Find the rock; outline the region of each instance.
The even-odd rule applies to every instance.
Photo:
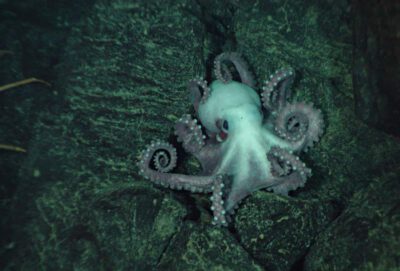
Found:
[[[353,0],[352,5],[353,29],[353,39],[354,43],[353,56],[353,81],[355,101],[355,108],[357,116],[366,123],[393,135],[400,136],[400,125],[397,123],[400,116],[400,111],[397,106],[400,102],[400,80],[398,80],[398,74],[400,74],[400,37],[396,35],[400,21],[400,1],[395,1],[375,2],[365,5],[365,1]]]
[[[398,170],[384,175],[371,181],[370,185],[354,194],[347,209],[319,236],[306,257],[304,270],[310,271],[315,270],[321,271],[328,270],[398,270],[400,266],[398,261],[400,257],[400,199],[397,194],[400,189],[399,177],[400,175],[400,170]]]
[[[332,203],[315,200],[301,200],[277,195],[265,192],[257,192],[243,202],[243,207],[239,208],[235,220],[235,224],[240,241],[243,246],[266,270],[277,271],[290,270],[297,262],[301,262],[310,247],[313,243],[315,238],[335,217],[338,211]]]
[[[86,268],[94,270],[104,269],[148,269],[156,263],[171,236],[178,230],[186,210],[173,199],[160,192],[151,184],[140,179],[135,164],[139,150],[155,136],[168,137],[170,128],[189,103],[185,90],[187,81],[196,75],[195,68],[202,57],[192,56],[199,53],[202,42],[196,37],[203,29],[200,23],[182,11],[183,2],[165,1],[160,11],[159,1],[149,1],[137,3],[130,1],[99,1],[83,4],[77,15],[86,14],[69,27],[68,37],[58,46],[64,48],[57,56],[58,67],[52,67],[52,73],[56,75],[51,90],[58,94],[50,102],[41,104],[41,111],[30,131],[31,135],[27,154],[18,172],[18,188],[12,198],[12,203],[1,208],[8,211],[7,225],[12,225],[12,233],[2,245],[1,262],[4,268],[33,270]],[[161,104],[168,105],[159,114]]]
[[[321,109],[324,118],[325,128],[320,141],[303,156],[306,163],[313,170],[313,177],[309,179],[299,195],[305,198],[323,197],[327,201],[334,201],[344,207],[353,193],[368,184],[372,173],[377,176],[396,167],[400,156],[400,148],[399,141],[381,131],[373,129],[359,119],[354,109],[355,97],[353,90],[351,69],[352,63],[352,36],[351,27],[346,21],[351,15],[351,6],[345,1],[335,1],[334,5],[321,1],[282,3],[278,1],[259,2],[243,1],[235,14],[234,24],[237,46],[250,63],[261,86],[267,77],[276,69],[289,66],[295,70],[296,77],[292,87],[293,97],[289,100],[313,103],[315,107]],[[394,157],[388,161],[387,157]]]
[[[158,266],[158,270],[172,270],[176,271],[183,270],[209,270],[213,271],[222,270],[263,270],[260,266],[256,264],[248,254],[225,228],[219,228],[208,226],[200,226],[192,224],[186,224],[179,233],[175,235],[171,241],[170,245],[163,256]]]
[[[6,23],[0,28],[5,47],[17,52],[13,61],[3,55],[0,71],[6,81],[29,74],[48,76],[53,86],[46,95],[43,86],[30,86],[25,89],[37,90],[28,101],[22,92],[1,93],[1,140],[7,143],[13,140],[29,149],[25,157],[1,153],[1,192],[8,197],[1,201],[2,220],[0,233],[7,238],[1,241],[0,270],[80,269],[92,270],[135,269],[139,270],[166,269],[224,268],[234,270],[259,270],[265,267],[274,270],[325,270],[353,268],[391,268],[399,250],[396,244],[399,229],[395,193],[399,189],[394,180],[400,157],[399,140],[367,125],[354,110],[358,97],[353,90],[352,11],[348,1],[213,1],[205,0],[169,1],[88,0],[66,7],[58,3],[45,8],[36,1],[0,1],[2,18]],[[199,74],[211,80],[212,61],[217,54],[229,50],[239,51],[244,55],[260,84],[271,72],[283,66],[292,66],[297,73],[293,88],[294,99],[310,102],[323,111],[325,130],[320,142],[300,158],[314,171],[304,188],[292,192],[288,198],[260,191],[243,201],[229,230],[209,227],[209,198],[156,188],[138,175],[135,164],[139,151],[153,139],[174,140],[171,131],[174,121],[191,108],[186,91],[186,82]],[[189,174],[197,174],[199,165],[188,157],[176,169]]]
[[[103,191],[90,200],[87,206],[78,205],[82,200],[72,187],[68,187],[63,183],[57,183],[47,192],[36,199],[37,216],[31,222],[29,233],[40,256],[38,265],[45,269],[58,269],[71,270],[75,269],[98,270],[153,270],[158,262],[164,251],[168,247],[170,240],[180,229],[186,210],[182,205],[164,194],[153,190],[145,183],[128,184],[124,186],[116,186],[107,191]],[[36,265],[34,261],[28,261],[22,266],[30,268]]]

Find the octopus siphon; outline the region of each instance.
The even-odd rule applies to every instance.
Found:
[[[187,190],[200,193],[212,193],[210,199],[214,225],[227,226],[240,201],[255,191],[263,189],[287,196],[288,192],[304,186],[307,178],[311,176],[311,170],[300,160],[298,155],[314,145],[319,139],[323,130],[323,120],[321,111],[314,108],[312,104],[288,101],[291,95],[290,87],[294,77],[294,71],[289,68],[278,70],[264,83],[260,96],[255,90],[254,79],[245,61],[235,51],[218,55],[214,62],[214,74],[216,78],[209,86],[205,80],[198,78],[189,81],[188,90],[195,112],[195,117],[188,114],[181,117],[175,124],[175,132],[178,142],[182,143],[183,149],[195,157],[201,165],[202,171],[198,176],[172,173],[177,161],[177,152],[175,147],[165,141],[153,141],[140,155],[138,165],[141,175],[157,184],[177,190]]]

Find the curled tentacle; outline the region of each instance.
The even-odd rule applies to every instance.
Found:
[[[317,142],[323,131],[323,120],[321,111],[313,108],[312,104],[298,103],[288,104],[281,109],[278,113],[275,120],[275,132],[282,138],[292,143],[292,147],[294,151],[305,150],[313,146],[314,142]]]
[[[160,151],[155,153],[153,159],[155,169],[160,172],[168,172],[172,170],[176,165],[176,153],[175,148],[172,153],[173,154],[165,152],[167,151],[160,150]]]
[[[268,159],[271,163],[271,173],[275,177],[274,184],[268,188],[272,189],[276,193],[284,195],[287,195],[289,191],[297,189],[299,187],[303,187],[308,177],[311,176],[311,170],[302,162],[300,160],[298,156],[294,155],[288,151],[278,147],[272,147],[270,151],[267,155]]]
[[[286,103],[287,99],[291,96],[290,86],[293,81],[294,76],[294,72],[291,68],[282,69],[277,71],[270,76],[269,80],[266,80],[265,84],[262,89],[261,98],[263,102],[263,106],[269,111],[270,111],[274,114],[280,110]]]
[[[198,77],[198,78],[191,79],[188,83],[188,88],[190,99],[196,111],[197,112],[199,105],[200,102],[203,103],[206,101],[211,94],[210,88],[208,87],[207,83],[202,77]]]
[[[214,181],[213,177],[209,176],[192,176],[181,174],[167,173],[175,167],[177,159],[176,150],[173,146],[166,142],[158,141],[148,146],[142,153],[137,164],[141,175],[155,183],[173,189],[182,189],[194,192],[211,192],[211,187]]]
[[[230,53],[223,53],[217,56],[214,62],[214,69],[216,78],[224,83],[229,83],[232,79],[232,75],[226,65],[224,65],[224,62],[231,62],[235,67],[240,76],[241,82],[253,88],[254,86],[254,80],[246,62],[240,57],[238,53],[232,52]]]
[[[224,205],[224,196],[226,196],[227,192],[225,188],[226,186],[224,181],[226,180],[226,176],[219,174],[214,177],[215,181],[212,187],[212,191],[213,193],[210,199],[212,203],[211,208],[213,212],[213,219],[212,224],[215,225],[223,226],[227,226],[230,219],[227,214]]]

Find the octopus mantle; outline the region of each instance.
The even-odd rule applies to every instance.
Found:
[[[238,203],[244,198],[256,190],[267,189],[276,193],[286,195],[291,191],[303,186],[312,172],[297,156],[300,152],[312,147],[322,134],[323,126],[322,116],[320,110],[315,110],[312,105],[299,102],[289,104],[290,86],[295,73],[290,69],[283,69],[276,72],[265,82],[261,92],[261,100],[254,88],[254,80],[245,63],[236,53],[224,53],[215,58],[215,73],[216,79],[210,86],[201,79],[194,79],[189,82],[188,89],[196,114],[196,118],[186,114],[175,124],[175,133],[186,151],[198,159],[202,167],[202,173],[198,176],[170,173],[176,164],[177,158],[176,150],[171,144],[161,141],[154,142],[142,152],[138,164],[141,175],[155,183],[174,189],[182,189],[194,192],[212,193],[211,199],[212,203],[211,209],[214,215],[213,224],[226,226]],[[234,81],[227,64],[233,64],[240,78],[240,82]]]

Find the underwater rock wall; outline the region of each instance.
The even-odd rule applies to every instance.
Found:
[[[24,5],[1,0],[1,16],[7,24],[0,29],[4,37],[0,49],[12,50],[15,55],[0,58],[6,65],[0,67],[2,84],[33,75],[49,81],[53,86],[31,85],[1,93],[1,142],[25,146],[27,154],[0,151],[1,170],[2,212],[1,231],[8,236],[1,241],[0,268],[6,270],[255,270],[388,270],[396,268],[398,255],[399,199],[394,195],[400,190],[395,181],[399,172],[400,145],[397,139],[366,124],[356,112],[357,90],[353,88],[353,53],[352,25],[355,6],[345,1],[131,1],[91,0],[82,5],[45,5],[45,1],[26,1]],[[212,59],[223,51],[239,51],[247,59],[260,87],[266,76],[282,66],[292,66],[297,74],[293,87],[294,99],[312,102],[324,112],[325,130],[320,142],[302,157],[313,170],[313,176],[302,189],[283,197],[264,191],[257,192],[243,201],[231,228],[212,228],[208,197],[166,190],[155,186],[140,177],[135,163],[138,152],[155,137],[176,143],[170,129],[175,121],[190,108],[186,87],[187,81],[199,74],[211,80]],[[189,156],[178,163],[178,172],[197,172],[200,165]]]
[[[398,34],[398,27],[400,19],[400,1],[371,1],[366,6],[365,1],[353,0],[352,2],[353,32],[353,81],[355,100],[355,107],[357,116],[370,125],[398,137],[400,134],[400,126],[398,122],[400,112],[398,104],[400,103],[400,83],[398,76],[400,73],[400,38]]]

